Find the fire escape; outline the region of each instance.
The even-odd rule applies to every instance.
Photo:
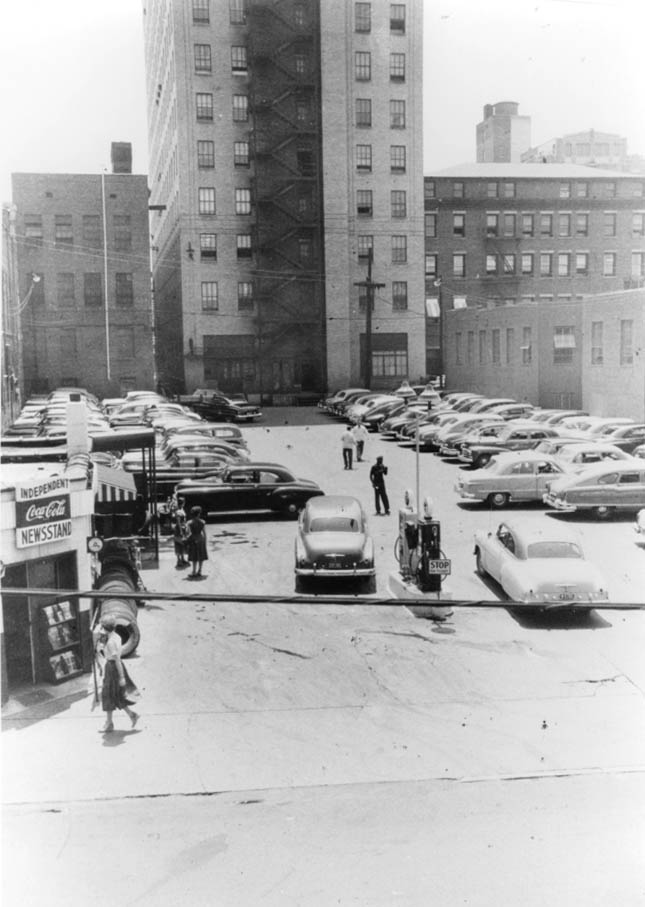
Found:
[[[249,99],[253,121],[251,145],[254,167],[253,192],[257,223],[254,293],[257,314],[255,324],[261,391],[321,390],[324,386],[325,366],[323,263],[320,86],[318,0],[306,4],[292,0],[259,0],[249,5]]]

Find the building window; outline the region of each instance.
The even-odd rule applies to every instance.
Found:
[[[294,8],[294,24],[299,28],[304,28],[307,22],[305,5],[302,3],[297,3]]]
[[[465,236],[465,231],[466,215],[463,213],[453,213],[453,235],[463,237]]]
[[[586,182],[576,182],[576,197],[581,198],[587,198],[589,194],[589,184]]]
[[[493,254],[486,254],[486,274],[490,276],[491,275],[497,275],[497,256]]]
[[[553,232],[553,215],[548,213],[540,214],[540,234],[544,236],[552,236]]]
[[[522,253],[521,258],[521,271],[522,275],[532,275],[534,267],[534,257],[533,253]]]
[[[465,198],[465,185],[463,181],[454,181],[452,185],[453,195],[454,198]]]
[[[296,120],[300,123],[305,123],[309,122],[311,115],[309,101],[305,98],[301,97],[296,99]]]
[[[209,140],[199,140],[197,143],[197,161],[199,169],[214,169],[215,163],[214,142]]]
[[[642,198],[645,196],[645,183],[641,182],[637,182],[633,184],[633,191],[632,193],[633,197]]]
[[[616,276],[616,265],[617,255],[613,252],[605,252],[603,255],[603,276]]]
[[[606,183],[602,186],[604,198],[615,198],[617,194],[617,184],[612,181]]]
[[[497,236],[498,233],[499,215],[494,213],[486,213],[486,236]]]
[[[376,377],[405,377],[408,373],[408,357],[407,350],[393,350],[391,351],[374,351],[372,355],[372,374]]]
[[[571,197],[571,184],[567,182],[564,182],[559,184],[559,197],[562,199],[567,199]]]
[[[195,73],[210,73],[212,68],[211,59],[211,48],[209,44],[194,44],[194,53]]]
[[[485,363],[486,355],[486,331],[481,329],[478,333],[478,360],[480,365]]]
[[[516,194],[516,186],[514,182],[503,182],[503,196],[506,198],[514,198]]]
[[[59,272],[57,275],[57,303],[59,307],[75,306],[75,275],[71,272]]]
[[[554,329],[554,355],[553,360],[554,364],[568,364],[573,362],[575,346],[576,347],[574,330],[574,326],[556,326]]]
[[[436,238],[437,232],[437,217],[436,213],[425,213],[425,238]]]
[[[394,173],[402,173],[406,171],[406,146],[402,145],[392,145],[390,148],[390,170]]]
[[[367,144],[356,145],[356,168],[358,171],[371,172],[372,168],[372,145]]]
[[[495,181],[488,181],[486,187],[486,193],[488,198],[498,198],[498,183]]]
[[[613,212],[603,212],[603,235],[612,237],[616,235],[616,229],[617,215]]]
[[[391,218],[405,218],[407,215],[407,208],[406,191],[402,190],[391,190]]]
[[[524,326],[522,329],[522,343],[521,347],[522,355],[522,364],[527,365],[531,363],[532,359],[532,330],[530,326]]]
[[[401,82],[405,82],[405,54],[401,53],[390,53],[390,81]]]
[[[453,261],[453,276],[463,278],[466,274],[466,253],[453,253],[452,259]]]
[[[194,24],[209,24],[210,20],[209,5],[209,0],[192,0],[192,19]]]
[[[390,100],[390,128],[405,128],[406,122],[406,108],[405,101],[401,100]]]
[[[252,234],[237,234],[236,239],[237,259],[251,258],[253,254],[252,245]]]
[[[364,313],[366,312],[368,295],[366,286],[359,286],[359,312]],[[372,298],[371,308],[374,312],[374,299]]]
[[[398,34],[405,34],[405,4],[390,4],[390,32]]]
[[[540,253],[540,277],[548,277],[552,276],[552,258],[553,256],[551,252]]]
[[[585,276],[589,274],[589,254],[586,252],[576,252],[575,259],[575,263],[576,275]]]
[[[359,261],[367,261],[373,248],[373,235],[358,234],[357,239],[357,252]]]
[[[355,32],[369,33],[371,30],[371,3],[367,2],[355,2]]]
[[[641,236],[645,235],[645,213],[641,212],[635,212],[632,216],[632,231],[633,235],[637,235]]]
[[[357,215],[362,216],[367,216],[371,217],[373,215],[372,190],[357,190],[356,196],[357,198]]]
[[[230,23],[235,24],[242,25],[246,23],[247,13],[247,0],[229,0],[229,5]]]
[[[368,52],[355,52],[355,79],[358,81],[371,81],[371,54]]]
[[[438,271],[438,258],[437,254],[425,254],[425,276],[429,278],[436,278]]]
[[[131,251],[132,247],[131,215],[114,215],[113,219],[114,235],[114,247],[116,251]]]
[[[436,185],[434,180],[424,179],[424,199],[432,199],[436,197]]]
[[[248,167],[250,159],[249,154],[249,143],[245,141],[234,143],[234,167]]]
[[[294,53],[294,66],[295,72],[299,75],[303,75],[307,72],[308,56],[303,53]]]
[[[604,357],[603,344],[603,322],[599,321],[592,321],[591,328],[591,365],[602,365]]]
[[[296,161],[299,173],[303,176],[308,177],[314,176],[316,171],[316,166],[314,156],[312,150],[309,148],[299,148],[296,153]]]
[[[505,213],[503,216],[503,227],[505,236],[515,236],[516,228],[516,215],[513,213]]]
[[[236,215],[247,215],[251,214],[251,190],[246,188],[237,188],[235,191],[235,211]]]
[[[43,232],[42,215],[25,215],[24,221],[25,239],[28,246],[37,246],[42,245],[43,239]]]
[[[84,273],[84,305],[87,307],[99,307],[103,305],[103,284],[102,275],[100,272]]]
[[[557,272],[559,277],[569,277],[571,272],[570,261],[570,253],[565,252],[563,253],[558,253],[557,258]]]
[[[393,281],[392,286],[392,307],[394,311],[403,311],[408,309],[408,285],[406,281]]]
[[[200,236],[200,260],[217,260],[217,235],[212,233],[202,233]]]
[[[252,311],[254,306],[253,289],[253,283],[249,281],[240,281],[238,284],[238,311],[244,312]]]
[[[506,328],[506,364],[512,364],[514,357],[514,328]]]
[[[201,215],[216,215],[216,205],[215,188],[211,187],[202,187],[198,189],[198,213]]]
[[[491,360],[493,364],[499,364],[501,360],[501,348],[500,329],[492,329],[491,335]]]
[[[589,215],[586,213],[577,213],[576,216],[576,235],[581,236],[587,236],[589,227]]]
[[[633,251],[631,257],[631,274],[632,278],[639,279],[645,277],[645,252],[637,251]]]
[[[522,234],[526,236],[533,236],[534,230],[534,216],[531,214],[521,214],[522,222]]]
[[[372,104],[371,99],[357,98],[355,110],[356,112],[356,127],[372,127]]]
[[[115,273],[115,305],[121,307],[130,307],[134,305],[133,275],[130,273]]]
[[[620,365],[632,365],[634,360],[633,351],[633,320],[620,320]]]
[[[558,216],[558,235],[564,237],[571,236],[571,214],[567,213],[560,213]]]
[[[215,281],[201,281],[201,299],[202,311],[214,311],[218,309],[218,283]]]
[[[247,95],[233,94],[232,111],[233,121],[238,122],[244,122],[248,121],[248,99]]]
[[[393,235],[391,238],[391,242],[392,264],[407,262],[407,235]]]
[[[231,67],[233,75],[244,75],[248,73],[247,52],[247,48],[243,45],[235,45],[231,47]]]
[[[102,245],[102,227],[100,215],[83,215],[82,220],[82,231],[83,243],[89,246],[96,247]]]
[[[308,237],[300,237],[298,240],[298,251],[300,263],[306,266],[311,264],[313,257],[313,249],[312,240]]]
[[[514,274],[516,267],[516,257],[514,253],[504,253],[502,258],[503,264],[503,273],[508,275],[509,274]]]
[[[70,215],[55,215],[54,233],[55,245],[73,245],[72,215]]]
[[[210,93],[196,93],[196,116],[198,121],[213,121],[213,95]]]

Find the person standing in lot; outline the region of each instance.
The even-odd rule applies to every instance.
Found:
[[[353,469],[353,456],[356,445],[356,441],[350,425],[347,425],[343,434],[341,437],[344,467],[346,469]]]
[[[384,477],[388,472],[388,468],[384,465],[382,456],[378,456],[375,464],[371,467],[370,474],[370,480],[374,489],[375,503],[375,510],[377,515],[381,515],[381,503],[387,516],[390,513],[388,496],[386,491]]]
[[[202,578],[202,565],[204,561],[208,559],[206,542],[205,523],[201,516],[202,511],[200,506],[194,506],[190,512],[191,518],[187,524],[188,534],[186,542],[186,546],[188,557],[192,565],[192,573],[188,578]]]
[[[176,566],[179,568],[190,565],[186,555],[186,538],[187,534],[186,515],[184,508],[184,499],[180,497],[178,500],[176,509],[174,509],[172,518],[173,522],[173,533],[174,549],[177,561]]]
[[[116,625],[114,618],[107,616],[102,618],[95,646],[95,657],[103,659],[103,679],[101,693],[101,700],[102,708],[106,715],[105,723],[100,732],[109,733],[114,730],[113,717],[114,710],[123,709],[129,717],[134,728],[139,718],[138,714],[129,707],[134,704],[134,698],[138,698],[139,693],[122,662],[121,655],[122,644],[121,639],[115,629]]]
[[[358,422],[354,427],[352,431],[356,444],[356,456],[357,462],[361,462],[363,458],[364,445],[368,437],[368,432],[365,426],[362,422]]]

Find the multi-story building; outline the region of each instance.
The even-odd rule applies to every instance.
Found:
[[[437,315],[439,302],[444,315],[447,309],[466,307],[474,309],[491,305],[508,306],[524,302],[548,303],[573,300],[584,295],[642,286],[645,281],[645,179],[576,165],[472,164],[449,169],[425,179],[426,293],[428,311]],[[428,371],[439,371],[439,318],[430,318],[428,325],[429,362],[437,364]]]
[[[421,50],[422,2],[349,4],[339,0],[148,0],[144,3],[150,151],[154,289],[160,380],[169,388],[208,386],[274,399],[365,380],[369,352],[374,386],[389,386],[403,376],[424,373]],[[369,331],[366,298],[373,296]],[[368,282],[369,258],[374,266]]]
[[[531,121],[530,117],[519,114],[519,103],[510,101],[484,105],[483,120],[476,127],[477,163],[515,163],[520,161],[522,153],[530,146],[531,136]]]
[[[153,387],[154,380],[148,210],[148,186],[146,176],[131,174],[131,148],[126,142],[112,144],[113,173],[96,175],[13,173],[12,193],[17,212],[16,227],[21,305],[25,394],[44,393],[62,385],[85,387],[99,397],[116,396],[130,389]]]
[[[25,300],[20,298],[19,291],[15,222],[16,212],[14,206],[2,205],[2,239],[0,243],[2,262],[2,375],[0,403],[1,426],[3,431],[15,420],[21,410],[23,385],[22,364],[22,341],[20,329],[20,307],[25,304]]]
[[[592,129],[551,139],[535,147],[526,149],[521,156],[522,163],[557,163],[576,164],[620,171],[629,170],[627,148],[627,139],[616,134],[600,132]]]

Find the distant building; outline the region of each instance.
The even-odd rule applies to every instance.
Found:
[[[156,321],[161,382],[172,389],[211,386],[275,402],[363,381],[368,347],[374,386],[385,386],[424,372],[422,153],[422,1],[388,4],[284,0],[151,2],[144,18],[150,148],[153,253]],[[373,253],[373,281],[384,284],[375,295],[370,343],[366,334],[367,266]]]
[[[627,139],[616,134],[599,132],[592,129],[555,138],[527,150],[521,156],[522,163],[549,163],[576,164],[620,171],[628,170]]]
[[[520,161],[522,153],[531,145],[531,117],[519,115],[519,103],[509,101],[484,105],[484,119],[476,126],[477,162],[484,163],[514,163]]]
[[[12,175],[12,193],[15,206],[25,391],[26,395],[47,392],[60,385],[83,386],[98,396],[116,396],[130,389],[154,387],[154,377],[147,176],[131,174],[131,150],[128,143],[112,144],[113,173],[92,175],[16,173]]]
[[[524,303],[546,305],[556,302],[570,302],[588,294],[611,292],[645,285],[645,178],[573,165],[507,164],[473,164],[450,168],[425,179],[425,261],[428,355],[428,372],[440,372],[442,338],[449,349],[454,340],[446,335],[449,322],[436,317],[454,309],[501,306],[507,308]],[[464,376],[477,359],[467,355],[464,360]],[[470,320],[470,313],[459,316]],[[518,349],[519,337],[513,338]]]

